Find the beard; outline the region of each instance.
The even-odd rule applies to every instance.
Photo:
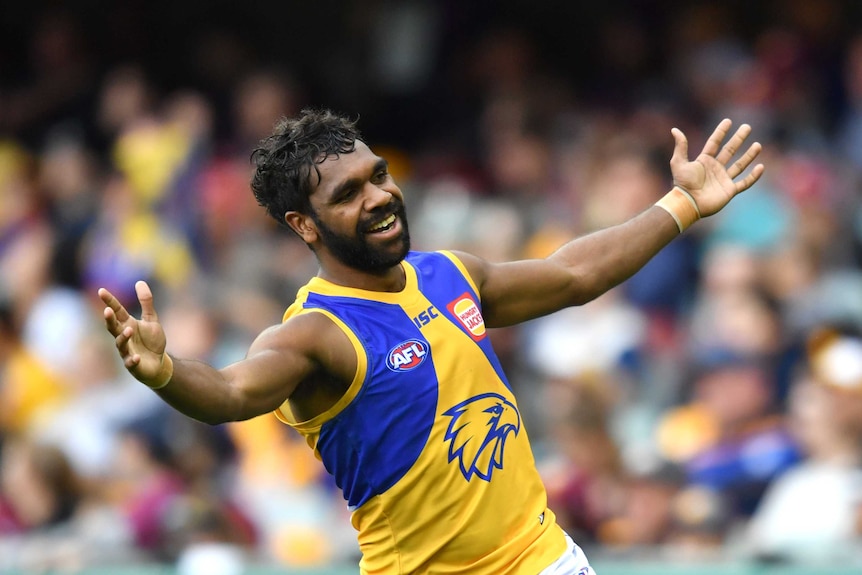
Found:
[[[410,239],[404,205],[401,201],[393,200],[393,205],[377,209],[357,225],[356,234],[350,236],[338,233],[321,221],[312,209],[311,216],[318,228],[322,242],[334,257],[343,264],[357,270],[370,273],[381,273],[400,263],[410,250]],[[394,246],[390,247],[372,245],[368,240],[368,234],[364,231],[372,224],[393,213],[401,223],[402,233],[397,239],[393,240]]]

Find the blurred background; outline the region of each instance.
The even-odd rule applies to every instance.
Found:
[[[862,561],[862,3],[850,0],[697,1],[413,0],[282,2],[73,0],[0,3],[0,573],[355,574],[358,552],[344,501],[300,437],[271,417],[210,428],[174,413],[124,371],[102,322],[96,288],[108,287],[137,314],[133,285],[140,278],[151,282],[172,353],[222,366],[242,358],[251,340],[280,316],[316,267],[308,249],[269,220],[250,193],[250,151],[280,117],[314,105],[357,116],[366,141],[386,158],[405,194],[416,249],[463,249],[493,260],[545,256],[567,239],[624,221],[659,199],[670,186],[671,127],[683,129],[695,154],[720,118],[749,123],[764,148],[765,177],[718,215],[695,225],[625,284],[585,306],[491,334],[516,392],[558,520],[587,551],[600,574],[859,573]]]

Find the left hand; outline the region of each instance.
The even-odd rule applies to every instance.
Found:
[[[688,158],[688,142],[686,137],[677,127],[671,130],[676,143],[670,163],[674,184],[686,190],[694,199],[697,204],[701,217],[709,216],[719,211],[736,195],[748,189],[760,178],[764,171],[763,163],[755,165],[746,177],[736,180],[760,154],[762,148],[759,142],[752,143],[744,154],[737,160],[731,163],[732,158],[740,149],[750,134],[752,128],[747,124],[742,124],[731,138],[721,146],[732,125],[731,119],[724,119],[718,125],[707,141],[701,153],[692,162]]]

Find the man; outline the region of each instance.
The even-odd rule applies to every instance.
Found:
[[[462,252],[411,252],[402,194],[382,160],[362,140],[353,122],[330,112],[308,110],[295,119],[284,120],[252,155],[257,168],[251,185],[256,197],[269,213],[308,244],[319,260],[319,272],[299,293],[279,324],[258,335],[245,359],[221,369],[166,355],[166,337],[158,321],[149,287],[142,281],[135,284],[142,311],[140,320],[131,317],[115,296],[101,288],[106,324],[129,371],[179,411],[208,423],[242,420],[271,412],[304,435],[346,496],[363,555],[360,566],[362,573],[577,574],[593,572],[582,552],[557,525],[535,465],[516,403],[485,330],[515,324],[592,300],[629,277],[696,219],[716,213],[734,196],[755,184],[765,169],[759,164],[742,177],[762,148],[755,142],[734,162],[751,129],[743,124],[723,146],[732,122],[721,121],[694,162],[688,160],[688,140],[674,128],[675,147],[670,163],[675,187],[659,202],[628,222],[569,242],[546,259],[493,264]]]

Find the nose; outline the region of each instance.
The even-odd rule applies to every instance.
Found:
[[[366,211],[372,211],[376,208],[382,207],[388,205],[391,201],[393,196],[392,192],[370,182],[365,185],[365,189],[364,207]]]

